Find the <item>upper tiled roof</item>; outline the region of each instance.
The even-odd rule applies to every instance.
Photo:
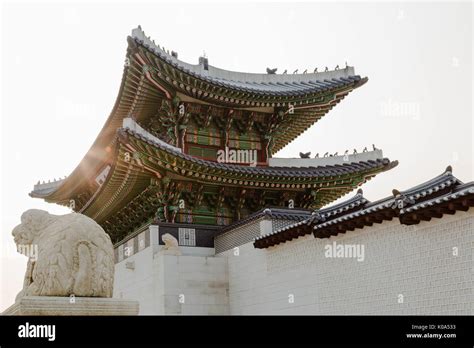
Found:
[[[156,56],[176,69],[191,76],[211,83],[221,87],[247,92],[258,95],[289,96],[287,95],[298,96],[322,92],[333,89],[348,86],[353,86],[358,83],[362,84],[367,80],[354,73],[354,67],[348,67],[330,71],[299,74],[264,74],[237,72],[216,68],[209,64],[205,70],[203,63],[194,65],[182,61],[167,52],[148,37],[144,33],[142,29],[139,27],[132,31],[131,38],[138,44],[143,46]]]

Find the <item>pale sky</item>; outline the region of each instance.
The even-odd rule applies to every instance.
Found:
[[[61,214],[70,210],[27,196],[37,181],[58,178],[70,174],[90,147],[112,109],[119,89],[127,46],[126,37],[139,24],[159,45],[178,52],[180,59],[192,63],[205,51],[211,65],[235,71],[264,72],[267,67],[288,71],[341,66],[347,61],[359,75],[369,77],[368,83],[350,94],[321,120],[275,156],[280,157],[297,157],[300,151],[343,153],[346,149],[383,148],[385,157],[401,162],[395,169],[381,174],[363,186],[365,196],[372,201],[387,196],[393,188],[406,189],[441,173],[448,164],[453,165],[455,175],[463,181],[473,181],[473,176],[472,43],[472,3],[428,2],[415,4],[359,2],[343,3],[185,3],[155,4],[123,1],[119,6],[95,1],[89,4],[57,3],[3,3],[1,18],[1,174],[0,289],[0,311],[11,305],[21,286],[27,258],[16,253],[10,230],[20,222],[21,213],[27,209],[38,208]]]

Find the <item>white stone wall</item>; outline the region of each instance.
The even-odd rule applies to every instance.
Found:
[[[193,256],[180,256],[164,255],[160,254],[155,260],[155,268],[159,274],[157,278],[161,286],[157,293],[157,300],[164,305],[163,313],[168,314],[181,314],[196,315],[209,314],[218,315],[229,314],[227,266],[227,260],[224,258]]]
[[[213,248],[181,247],[183,256],[166,255],[161,252],[162,246],[152,245],[115,265],[114,298],[134,299],[140,302],[140,315],[163,314],[229,314],[228,291],[227,259],[211,256],[214,252]],[[134,270],[126,267],[127,263],[134,266]]]
[[[114,298],[119,298],[135,300],[139,301],[139,314],[162,314],[162,305],[156,301],[155,293],[157,292],[157,280],[155,276],[155,272],[153,262],[153,248],[149,247],[141,251],[120,262],[115,264],[114,285]],[[135,267],[133,270],[125,268],[127,263],[133,262]]]
[[[411,314],[474,314],[473,301],[474,208],[466,212],[458,212],[453,216],[446,215],[442,218],[407,227],[395,220],[334,236],[329,239],[317,239],[310,235],[266,249],[254,249],[252,242],[241,246],[237,257],[232,249],[218,255],[228,260],[230,314],[318,314],[322,315],[339,314],[392,314],[396,315]],[[325,258],[325,245],[335,242],[339,244],[364,244],[365,258],[361,263],[352,258]],[[457,248],[458,256],[453,255],[456,251],[452,248]]]

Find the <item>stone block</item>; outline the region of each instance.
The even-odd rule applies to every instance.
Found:
[[[44,315],[59,316],[93,316],[110,315],[114,316],[125,315],[138,315],[139,309],[139,305],[138,301],[112,298],[78,297],[73,298],[67,297],[39,296],[25,296],[4,311],[1,315],[23,315],[40,316]]]

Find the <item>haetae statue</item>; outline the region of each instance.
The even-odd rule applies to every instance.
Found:
[[[162,240],[165,244],[162,249],[164,252],[166,254],[179,256],[181,253],[180,248],[179,250],[178,240],[170,234],[168,233],[167,233],[162,236]]]
[[[23,213],[21,217],[21,224],[15,227],[12,232],[13,237],[19,251],[29,257],[23,288],[16,297],[17,301],[25,296],[69,296],[73,295],[79,297],[112,297],[114,270],[113,246],[109,236],[94,220],[82,214],[74,213],[59,216],[50,214],[44,210],[31,209]],[[36,249],[35,256],[27,252]]]

